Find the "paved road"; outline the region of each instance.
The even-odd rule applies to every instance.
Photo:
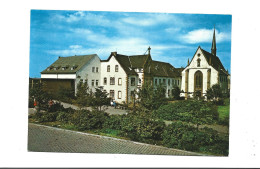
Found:
[[[129,154],[142,154],[165,155],[196,156],[201,154],[174,149],[158,146],[146,144],[125,140],[108,137],[79,132],[67,130],[46,126],[29,123],[28,138],[28,151],[41,152],[59,152],[82,153],[94,153]]]

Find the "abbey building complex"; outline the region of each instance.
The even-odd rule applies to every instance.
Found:
[[[116,102],[120,103],[124,102],[129,103],[133,97],[136,97],[136,91],[146,83],[156,86],[160,84],[165,86],[166,90],[165,97],[172,97],[172,92],[175,87],[179,87],[181,91],[181,96],[186,98],[193,97],[195,92],[201,96],[205,96],[207,90],[214,84],[219,84],[223,92],[227,92],[229,88],[229,74],[225,69],[220,60],[217,56],[217,52],[215,36],[215,31],[214,29],[211,52],[208,52],[204,50],[199,46],[192,59],[185,68],[176,68],[168,63],[153,60],[151,54],[151,47],[148,48],[148,53],[143,55],[135,55],[131,56],[119,54],[116,52],[111,52],[110,56],[105,60],[101,60],[98,55],[94,54],[90,55],[73,56],[67,57],[60,57],[51,65],[41,72],[41,80],[44,84],[46,90],[53,93],[57,92],[61,88],[71,89],[76,92],[78,83],[81,81],[87,83],[90,90],[95,91],[95,88],[100,87],[108,93],[109,97],[113,98]]]

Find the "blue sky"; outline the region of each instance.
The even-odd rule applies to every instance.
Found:
[[[149,46],[151,47],[151,57],[155,60],[171,63],[176,68],[186,66],[188,58],[191,60],[199,45],[205,50],[210,52],[212,40],[214,25],[216,29],[217,54],[226,69],[230,72],[231,50],[231,25],[232,19],[231,15],[184,14],[162,13],[113,12],[77,11],[47,10],[31,10],[30,40],[30,77],[40,77],[40,72],[42,71],[61,56],[67,56],[91,54],[96,54],[102,59],[107,59],[112,51],[116,51],[121,54],[127,55],[144,54]]]

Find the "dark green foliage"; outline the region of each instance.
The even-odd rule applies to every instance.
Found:
[[[144,116],[129,115],[122,117],[121,126],[121,130],[124,134],[124,136],[126,136],[133,140],[137,141],[141,141],[146,142],[150,140],[161,140],[162,137],[161,136],[163,131],[165,127],[165,123],[162,121],[158,121],[148,118]]]
[[[122,117],[121,115],[112,115],[108,117],[104,123],[104,126],[103,127],[105,128],[119,130],[121,129],[121,125]]]
[[[35,119],[39,121],[37,122],[52,122],[56,121],[57,115],[58,117],[58,112],[37,112],[35,115]]]
[[[223,100],[223,96],[220,85],[218,84],[213,85],[209,90],[208,88],[207,93],[206,95],[208,100],[213,100],[214,103],[217,104],[217,101],[222,98]]]
[[[97,90],[95,91],[94,96],[92,99],[91,103],[95,109],[99,109],[97,110],[101,111],[103,105],[109,105],[110,101],[110,98],[106,97],[108,96],[108,93],[101,88],[100,87],[95,89]]]
[[[178,120],[188,122],[190,122],[197,125],[197,127],[202,124],[212,124],[213,122],[218,120],[218,116],[217,107],[214,105],[210,103],[200,101],[192,100],[188,100],[186,101],[180,101],[161,106],[158,110],[153,111],[153,116],[160,119],[167,120]]]
[[[34,99],[31,97],[29,97],[29,108],[34,108]]]
[[[55,112],[59,111],[63,111],[66,109],[62,106],[64,105],[62,105],[58,102],[53,103],[51,106],[49,106],[47,110],[49,111],[47,112]]]
[[[40,85],[35,85],[34,87],[29,89],[29,101],[35,99],[37,103],[38,111],[43,110],[41,109],[46,110],[48,107],[48,102],[50,99],[50,95],[46,92],[43,90],[43,88],[42,84],[38,84]]]
[[[91,102],[93,98],[93,96],[92,92],[89,92],[89,88],[86,81],[84,84],[82,81],[80,81],[77,86],[76,101],[76,102],[79,106],[81,108],[85,106],[87,106],[91,105]]]
[[[172,91],[172,95],[175,100],[179,100],[180,98],[180,92],[181,92],[179,87],[177,86],[175,86]]]
[[[59,112],[57,117],[56,120],[64,123],[69,123],[71,121],[73,114],[73,112],[65,112],[61,111],[63,112]]]
[[[228,155],[228,140],[227,138],[223,138],[218,135],[217,131],[214,130],[206,127],[200,130],[197,130],[196,128],[186,124],[184,124],[181,122],[175,122],[168,126],[167,126],[162,136],[163,138],[163,144],[168,147],[182,149],[189,151],[206,152],[210,152],[218,154]],[[224,147],[222,147],[218,146],[220,145]]]
[[[157,109],[162,105],[166,103],[166,98],[165,94],[166,90],[164,86],[160,85],[155,87],[153,85],[145,84],[142,88],[138,93],[139,99],[139,103],[141,107],[142,111],[148,111]]]
[[[72,117],[71,121],[73,125],[74,124],[77,129],[81,131],[93,129],[100,129],[102,128],[105,121],[108,117],[108,114],[104,112],[100,111],[96,111],[82,110],[77,110],[79,111],[75,111],[75,112],[72,116]]]

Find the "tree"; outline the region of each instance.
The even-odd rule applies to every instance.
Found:
[[[92,104],[94,108],[99,109],[99,111],[102,111],[102,106],[104,105],[108,105],[110,100],[107,96],[108,96],[108,93],[101,88],[103,87],[100,87],[96,88],[96,90],[94,94],[94,96],[92,100]]]
[[[157,109],[162,105],[166,103],[166,98],[165,94],[166,90],[164,86],[160,85],[155,87],[154,86],[149,84],[146,84],[139,90],[138,95],[138,96],[141,107],[144,111],[148,111]]]
[[[209,100],[213,100],[215,104],[219,99],[221,99],[223,96],[220,85],[218,84],[213,85],[210,89],[207,90],[207,99]]]
[[[43,84],[38,84],[40,85],[35,85],[34,87],[29,90],[29,97],[34,100],[36,101],[38,109],[37,112],[41,112],[39,111],[43,108],[47,108],[48,104],[49,99],[50,101],[50,96],[47,92],[43,90]]]
[[[89,91],[89,88],[86,81],[84,84],[82,81],[80,81],[77,86],[76,101],[77,104],[79,105],[80,109],[85,106],[89,106],[93,97],[92,94],[93,93]]]
[[[176,100],[180,99],[180,88],[177,86],[175,86],[172,91],[172,94],[175,100],[176,98]]]

